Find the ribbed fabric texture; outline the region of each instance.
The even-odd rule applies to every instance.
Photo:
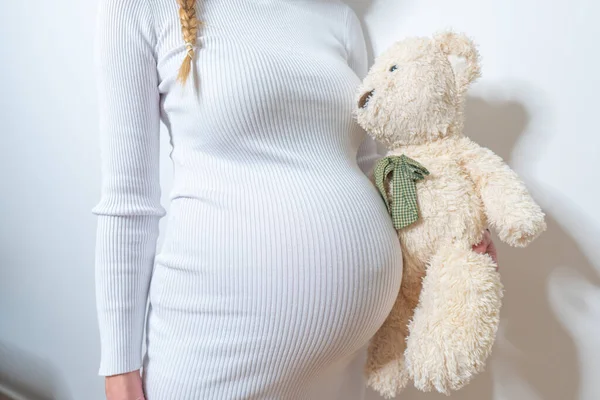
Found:
[[[92,211],[98,215],[96,255],[96,293],[101,342],[100,375],[112,375],[142,368],[147,400],[226,399],[362,399],[362,390],[342,395],[345,369],[385,320],[397,295],[402,271],[401,250],[385,205],[367,176],[380,156],[374,143],[353,120],[354,90],[368,70],[364,36],[354,11],[338,0],[227,0],[198,2],[197,11],[201,24],[191,78],[184,88],[174,79],[185,53],[175,0],[100,0],[94,45],[98,86],[103,177],[101,199]],[[174,175],[164,244],[156,255],[159,219],[167,214],[160,202],[159,165],[159,122],[165,123],[171,139]],[[145,332],[147,352],[141,354]]]

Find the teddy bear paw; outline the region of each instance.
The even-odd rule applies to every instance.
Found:
[[[540,212],[538,215],[528,220],[499,230],[498,235],[502,241],[514,247],[524,247],[528,245],[547,229],[547,226],[544,218],[544,214]]]
[[[409,376],[403,360],[393,360],[382,366],[376,370],[369,372],[367,378],[367,385],[379,393],[383,397],[388,399],[396,397],[407,385],[409,378]]]
[[[412,343],[406,352],[406,362],[410,376],[414,383],[415,388],[421,391],[428,392],[434,390],[447,395],[452,391],[458,390],[464,386],[482,369],[482,365],[474,361],[472,355],[466,353],[462,354],[456,349],[449,349],[440,344],[439,346],[430,341],[424,341],[419,344]]]

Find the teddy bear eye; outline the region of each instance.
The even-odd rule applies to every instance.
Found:
[[[390,72],[392,72],[396,70],[397,69],[397,65],[392,65],[389,69]]]

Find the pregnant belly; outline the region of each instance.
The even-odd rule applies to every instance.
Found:
[[[358,184],[345,191],[327,186],[300,193],[284,188],[280,191],[263,188],[256,192],[220,197],[207,195],[202,199],[181,198],[174,200],[170,210],[165,242],[158,256],[151,289],[152,319],[170,322],[156,325],[153,335],[161,335],[159,326],[164,326],[163,334],[167,338],[173,324],[182,324],[177,331],[191,335],[181,343],[196,343],[199,358],[203,352],[242,352],[265,347],[277,354],[290,355],[309,369],[320,363],[326,363],[358,349],[375,333],[390,312],[400,285],[402,266],[400,245],[386,210],[377,192],[366,179]]]

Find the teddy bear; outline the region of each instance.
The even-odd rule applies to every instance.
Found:
[[[532,198],[521,179],[499,156],[464,135],[464,111],[468,87],[480,76],[480,58],[476,46],[466,35],[446,30],[430,37],[415,37],[400,41],[378,56],[356,92],[354,118],[366,132],[389,151],[378,161],[369,177],[378,188],[388,208],[402,248],[403,274],[399,292],[388,317],[369,342],[365,370],[368,385],[387,398],[395,397],[411,380],[417,389],[447,394],[464,386],[483,368],[495,340],[504,289],[495,263],[489,255],[474,252],[471,246],[480,242],[487,227],[495,230],[500,240],[514,247],[525,247],[546,229],[545,214]]]

